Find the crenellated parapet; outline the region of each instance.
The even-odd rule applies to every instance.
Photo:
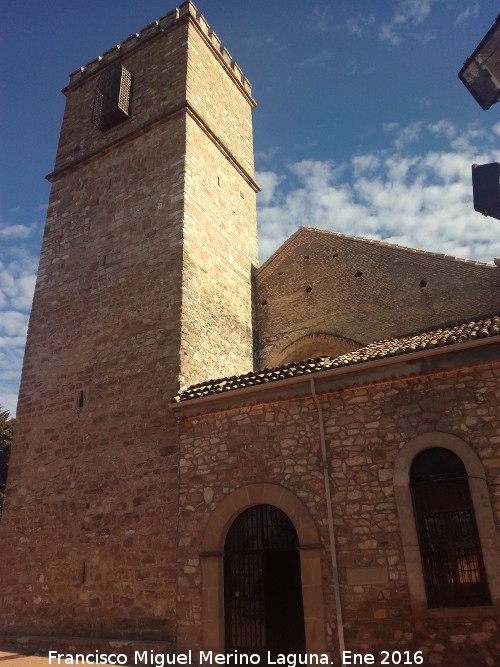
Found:
[[[192,2],[188,0],[175,9],[169,12],[147,25],[139,31],[131,35],[120,43],[71,73],[69,87],[78,84],[111,63],[140,48],[148,41],[166,32],[181,21],[191,20],[212,48],[217,56],[228,70],[234,79],[251,98],[251,85],[249,81],[243,74],[242,70],[232,58],[228,50],[222,45],[221,41]]]

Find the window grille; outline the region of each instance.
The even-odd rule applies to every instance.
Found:
[[[92,116],[92,121],[95,126],[104,131],[120,123],[128,118],[130,105],[132,78],[130,72],[122,65],[117,65],[110,68],[102,74],[98,81],[94,100]]]
[[[428,602],[428,607],[450,607],[484,605],[490,604],[490,600],[475,517],[465,467],[457,454],[443,448],[433,448],[423,452],[416,457],[411,467],[410,482]]]

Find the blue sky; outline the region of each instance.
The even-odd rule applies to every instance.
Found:
[[[484,112],[457,78],[458,70],[493,23],[499,9],[497,0],[251,0],[200,0],[195,3],[250,80],[258,107],[253,114],[257,178],[263,189],[259,197],[260,255],[263,262],[300,224],[309,225],[490,262],[500,254],[500,222],[472,211],[471,164],[500,161],[500,103]],[[2,146],[0,220],[0,403],[14,414],[26,331],[49,191],[44,176],[52,170],[64,105],[60,89],[68,83],[68,74],[176,6],[168,0],[99,0],[17,0],[4,6],[1,32]]]

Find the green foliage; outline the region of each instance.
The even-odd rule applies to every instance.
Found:
[[[2,514],[4,495],[8,471],[8,465],[10,457],[15,419],[10,417],[9,412],[0,406],[0,520]]]

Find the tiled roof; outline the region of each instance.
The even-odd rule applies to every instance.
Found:
[[[271,382],[318,372],[416,352],[500,335],[500,314],[475,321],[463,322],[456,325],[402,337],[378,341],[361,348],[336,357],[321,357],[299,362],[294,362],[277,367],[230,377],[213,380],[193,385],[174,398],[174,402],[179,402]]]

